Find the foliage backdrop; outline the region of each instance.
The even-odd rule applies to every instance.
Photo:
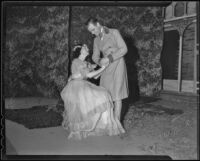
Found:
[[[71,22],[69,22],[69,6],[50,7],[36,6],[24,6],[22,7],[9,7],[6,11],[6,50],[4,56],[4,76],[5,92],[6,96],[13,97],[34,95],[49,96],[58,96],[60,91],[64,86],[68,77],[69,52],[68,45],[69,32],[72,46],[76,40],[88,44],[90,49],[92,49],[93,41],[93,37],[86,29],[84,23],[91,15],[95,16],[106,26],[119,29],[127,44],[128,48],[128,53],[125,58],[128,70],[129,84],[131,95],[136,96],[136,93],[150,96],[159,94],[161,87],[161,73],[160,56],[162,48],[163,38],[163,20],[161,7],[117,7],[111,6],[103,7],[97,6],[83,7],[73,6],[71,14]],[[69,30],[69,24],[71,24],[70,31]]]
[[[71,34],[72,32],[71,40],[72,38],[71,44],[76,40],[80,40],[80,41],[88,44],[91,50],[92,49],[93,41],[91,41],[92,37],[86,30],[84,23],[91,15],[97,17],[102,24],[107,26],[111,28],[115,28],[119,29],[122,35],[125,40],[128,47],[128,52],[126,56],[126,62],[128,69],[129,85],[130,89],[130,93],[133,97],[137,97],[137,92],[140,95],[146,95],[148,96],[157,95],[161,89],[161,77],[162,73],[161,69],[160,58],[163,42],[163,33],[164,35],[163,26],[162,7],[115,7],[117,6],[105,7],[99,6],[93,7],[89,7],[86,6],[82,7],[73,7],[72,11]]]
[[[5,95],[10,97],[23,96],[45,96],[49,97],[57,95],[62,87],[63,88],[66,83],[68,75],[68,45],[69,11],[69,6],[59,7],[29,6],[24,6],[22,7],[8,7],[6,10],[6,51],[4,56],[5,60],[4,67],[4,71]]]

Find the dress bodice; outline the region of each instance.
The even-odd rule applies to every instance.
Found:
[[[81,60],[77,58],[78,59],[74,59],[72,63],[71,70],[72,74],[80,74],[82,79],[85,78],[86,78],[87,73],[91,70],[87,67],[87,63],[86,62]]]

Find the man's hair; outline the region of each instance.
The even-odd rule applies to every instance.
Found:
[[[95,25],[99,22],[97,18],[93,17],[90,17],[85,23],[86,27],[87,26],[91,23]]]

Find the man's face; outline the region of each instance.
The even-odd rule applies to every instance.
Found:
[[[89,23],[88,26],[88,31],[96,36],[98,36],[100,32],[100,26],[98,22],[96,25],[92,23]]]

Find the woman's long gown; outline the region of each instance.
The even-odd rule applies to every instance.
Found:
[[[67,83],[67,84],[64,88],[61,93],[61,97],[63,100],[65,109],[63,113],[63,121],[62,126],[70,132],[68,138],[81,139],[91,135],[109,135],[109,136],[113,135],[117,135],[125,132],[121,124],[118,119],[114,117],[113,112],[113,102],[111,96],[105,88],[93,84],[86,80],[86,74],[90,71],[87,67],[86,62],[82,61],[79,59],[74,59],[72,63],[72,67],[71,68],[72,74],[81,74],[81,78],[73,79]]]

